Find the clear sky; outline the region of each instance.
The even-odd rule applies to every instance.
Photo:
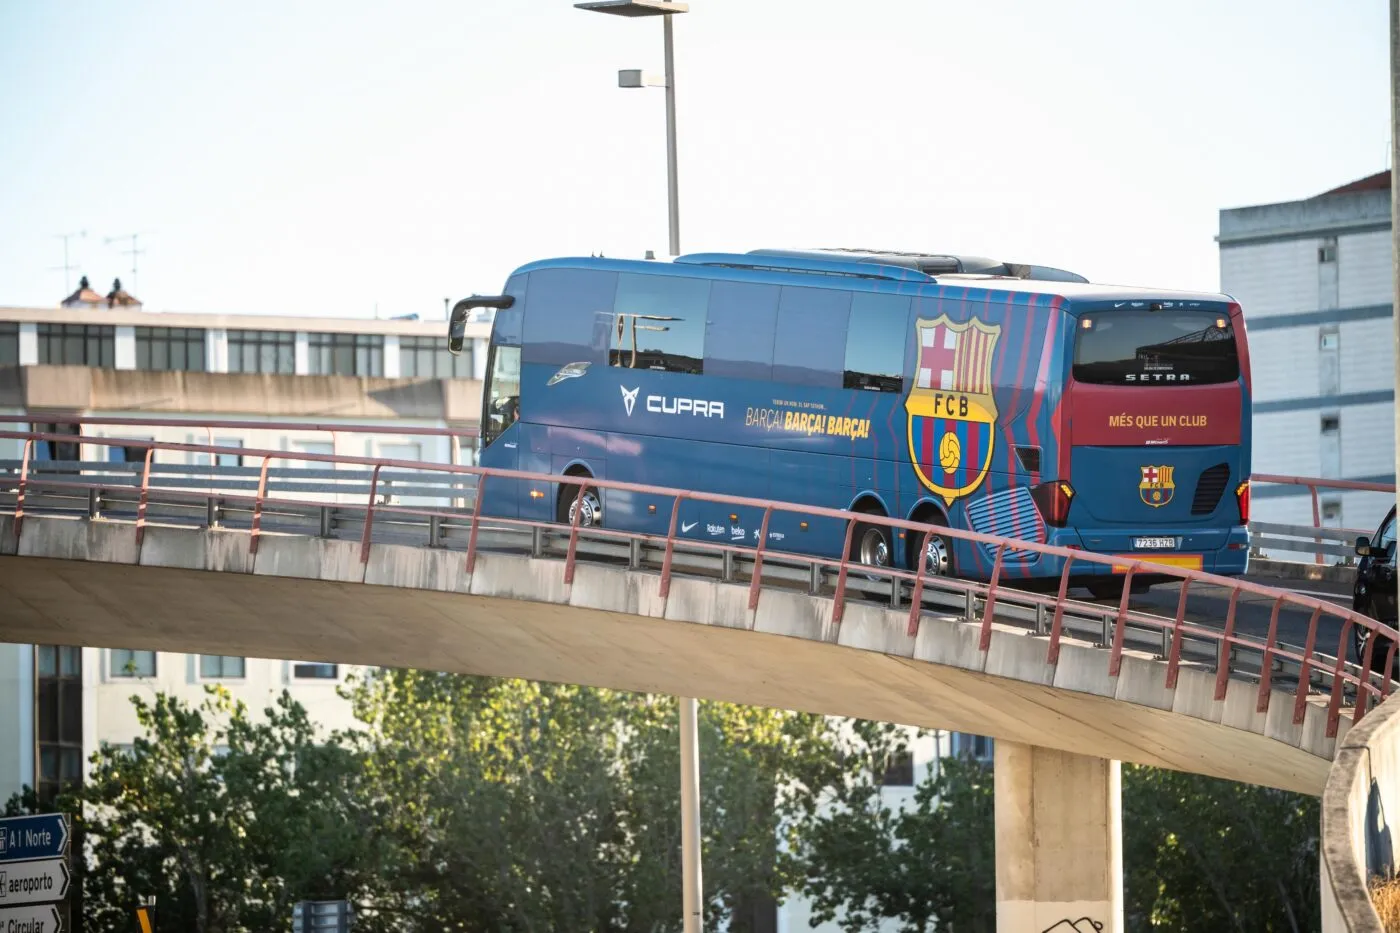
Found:
[[[570,0],[251,0],[228,4],[146,0],[58,3],[0,1],[0,304],[52,306],[64,295],[62,232],[88,231],[69,242],[72,260],[104,293],[116,275],[132,288],[130,240],[103,240],[141,232],[137,294],[151,309],[351,315],[442,314],[443,298],[498,291],[513,266],[549,255],[666,255],[663,92],[616,88],[618,68],[661,69],[661,24],[575,11]],[[1218,289],[1218,209],[1301,198],[1388,167],[1387,14],[1385,0],[1176,0],[1166,3],[1084,0],[865,0],[695,0],[676,24],[682,251],[828,246],[960,251],[1069,267],[1097,281]]]

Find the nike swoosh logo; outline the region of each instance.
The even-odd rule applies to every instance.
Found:
[[[681,529],[682,533],[687,533],[699,523],[697,522],[687,524],[683,523]]]

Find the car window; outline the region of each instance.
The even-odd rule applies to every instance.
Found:
[[[1387,562],[1394,563],[1395,559],[1396,529],[1396,520],[1393,514],[1387,520],[1378,532],[1375,545],[1380,554],[1385,556]]]

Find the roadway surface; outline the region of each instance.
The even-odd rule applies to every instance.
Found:
[[[1336,583],[1324,581],[1293,581],[1260,574],[1249,574],[1244,579],[1258,584],[1331,601],[1343,608],[1352,608],[1352,582]],[[1194,584],[1188,593],[1187,619],[1214,627],[1223,628],[1229,605],[1229,591],[1223,587]],[[1245,593],[1237,602],[1235,632],[1264,639],[1268,634],[1273,602],[1265,597]],[[1180,584],[1161,584],[1153,586],[1146,594],[1130,597],[1130,609],[1175,618],[1180,596]],[[1278,640],[1301,647],[1306,643],[1311,613],[1285,604],[1279,615]],[[1341,620],[1325,614],[1320,618],[1316,650],[1328,654],[1336,653],[1341,630]],[[1088,600],[1097,604],[1117,608],[1117,597],[1107,600]]]

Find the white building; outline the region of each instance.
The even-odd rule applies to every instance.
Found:
[[[1393,321],[1390,172],[1386,171],[1304,200],[1221,210],[1219,235],[1222,290],[1242,304],[1249,339],[1253,384],[1253,468],[1255,472],[1393,483],[1395,475]],[[1324,525],[1374,530],[1394,499],[1376,492],[1323,493],[1321,507]],[[1252,518],[1264,521],[1311,525],[1313,508],[1307,489],[1262,485],[1253,489]]]
[[[459,429],[468,437],[477,427],[489,324],[469,324],[470,351],[455,357],[445,351],[445,322],[148,312],[117,283],[105,298],[84,281],[58,308],[0,308],[0,430],[28,430],[31,425],[51,425],[50,432],[237,447],[461,463],[474,461],[471,441],[397,433],[408,427]],[[354,717],[335,689],[352,669],[328,659],[255,659],[157,653],[136,645],[120,650],[0,644],[0,756],[0,802],[27,784],[47,795],[84,775],[87,757],[101,742],[128,746],[139,732],[129,696],[163,691],[200,703],[207,683],[220,682],[256,712],[285,688],[308,709],[312,721],[325,730],[351,727]],[[145,452],[80,442],[43,445],[31,453],[38,459],[129,460]],[[381,433],[213,427],[210,422],[263,422],[272,420],[320,425],[384,425]],[[170,426],[65,426],[56,419],[81,417],[175,420]],[[156,463],[208,463],[206,453],[158,451]],[[23,443],[0,437],[0,463],[20,459]],[[220,455],[220,465],[243,465],[240,455]]]

